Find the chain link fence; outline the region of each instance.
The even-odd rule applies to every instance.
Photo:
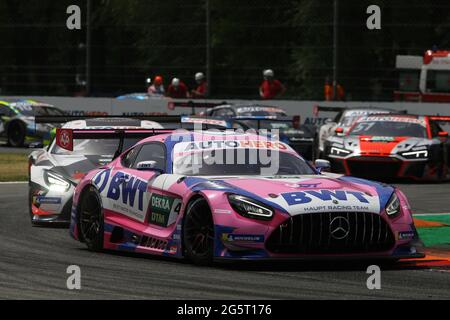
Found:
[[[191,89],[195,86],[194,74],[200,71],[210,75],[211,97],[223,99],[236,98],[257,98],[263,69],[271,68],[287,88],[285,99],[323,100],[325,79],[333,76],[333,30],[338,30],[337,63],[338,81],[345,90],[347,100],[390,101],[398,84],[398,76],[395,69],[395,57],[400,54],[422,55],[424,51],[434,46],[444,49],[450,49],[450,5],[449,1],[387,0],[339,0],[338,25],[334,25],[333,16],[335,0],[291,0],[208,0],[191,0],[91,0],[90,78],[86,79],[87,35],[86,17],[88,0],[18,0],[5,0],[0,3],[0,87],[2,95],[86,95],[86,81],[90,81],[90,96],[113,96],[146,90],[145,78],[163,75],[166,87],[173,77],[181,78]],[[74,4],[81,8],[82,29],[73,31],[66,29],[67,7]],[[366,8],[374,4],[381,7],[381,30],[368,30]]]

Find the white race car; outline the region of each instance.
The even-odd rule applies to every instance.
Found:
[[[72,195],[76,186],[88,171],[109,163],[117,155],[140,140],[153,134],[156,129],[163,129],[162,125],[153,121],[123,118],[110,118],[97,118],[71,121],[64,124],[60,130],[71,129],[66,131],[75,134],[80,129],[80,135],[71,137],[71,151],[59,147],[54,139],[47,148],[32,152],[29,157],[29,211],[32,225],[64,225],[69,223],[72,203]],[[118,132],[123,133],[118,136]]]
[[[344,108],[338,107],[316,106],[314,112],[317,116],[321,112],[333,112],[337,114],[333,120],[328,122],[320,127],[318,135],[318,140],[316,144],[317,149],[316,151],[316,155],[319,159],[323,157],[325,141],[330,137],[336,134],[335,130],[338,128],[342,128],[342,134],[345,134],[352,126],[359,117],[374,114],[384,114],[399,113],[399,111],[388,109],[381,108],[367,107]]]

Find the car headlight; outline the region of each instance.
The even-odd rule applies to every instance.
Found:
[[[345,156],[350,154],[352,153],[351,151],[336,147],[332,146],[330,150],[331,155],[341,156]]]
[[[417,151],[413,151],[402,153],[402,156],[408,159],[427,159],[429,154],[428,150],[415,150]]]
[[[386,211],[387,215],[391,218],[393,218],[399,215],[401,211],[401,206],[400,201],[396,193],[394,192],[389,201],[386,207]]]
[[[245,217],[250,218],[264,220],[270,220],[273,216],[274,213],[272,209],[257,201],[250,198],[234,194],[230,194],[228,197],[229,202],[232,208],[239,214]]]
[[[48,171],[44,171],[44,178],[47,185],[48,185],[50,190],[60,192],[64,192],[70,189],[70,183],[60,176],[52,172]]]

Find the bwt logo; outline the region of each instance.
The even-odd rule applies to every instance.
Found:
[[[135,207],[137,197],[137,203],[139,211],[143,211],[143,196],[147,189],[147,182],[144,181],[134,176],[129,175],[122,172],[118,172],[110,179],[111,170],[106,170],[99,173],[94,179],[94,183],[98,188],[100,194],[106,189],[109,180],[110,181],[106,197],[116,201],[122,199],[123,204]]]
[[[289,205],[294,205],[310,203],[313,199],[317,199],[323,201],[331,201],[335,200],[342,201],[348,201],[349,197],[350,196],[357,200],[361,203],[369,203],[366,197],[369,196],[363,192],[353,191],[338,191],[322,190],[314,191],[310,191],[298,192],[286,193],[282,194],[283,197]]]

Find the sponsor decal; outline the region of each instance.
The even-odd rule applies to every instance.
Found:
[[[405,232],[398,232],[398,235],[397,240],[405,240],[414,238],[415,234],[414,231],[409,231]]]
[[[182,123],[202,124],[216,125],[218,126],[227,127],[229,127],[228,126],[227,122],[223,120],[209,119],[196,118],[188,117],[182,117],[181,120]]]
[[[142,220],[143,220],[145,211],[144,202],[144,196],[147,189],[147,182],[137,177],[120,171],[111,176],[111,170],[110,169],[99,172],[93,179],[93,181],[99,191],[106,199],[103,206],[108,209],[120,212],[128,216]]]
[[[172,254],[176,254],[178,249],[178,247],[176,246],[171,246],[169,250],[169,253]]]
[[[318,118],[320,117],[307,117],[305,120],[304,124],[309,125],[313,125],[320,126],[325,125],[330,122],[332,121],[332,119],[324,117]]]
[[[222,240],[228,242],[257,242],[259,243],[264,242],[264,235],[253,235],[239,234],[235,234],[223,233],[222,236]]]
[[[173,197],[157,194],[152,194],[150,199],[150,203],[151,209],[149,219],[149,223],[160,226],[165,227],[175,222],[178,215],[181,209],[181,200]]]
[[[313,199],[318,199],[325,202],[328,201],[348,201],[350,197],[357,201],[361,203],[369,203],[368,199],[366,198],[370,196],[362,192],[354,191],[344,191],[338,190],[334,191],[330,190],[319,190],[315,191],[307,191],[301,192],[283,193],[282,195],[283,197],[289,205],[304,204],[309,203],[313,201]]]
[[[61,204],[61,198],[55,197],[36,196],[35,196],[33,199],[33,203],[36,204]]]
[[[426,123],[423,119],[419,119],[411,117],[407,117],[389,116],[367,116],[359,119],[358,122],[398,122],[409,123],[418,124],[423,126],[426,127]]]
[[[380,212],[380,205],[378,196],[373,196],[367,193],[358,191],[334,190],[320,189],[318,190],[306,190],[295,192],[282,193],[280,198],[272,199],[270,201],[274,202],[286,208],[291,215],[306,213],[323,212]]]
[[[72,130],[68,129],[64,129],[58,128],[56,130],[56,144],[63,149],[70,151],[73,151],[73,135]]]
[[[292,188],[308,188],[315,189],[319,187],[322,183],[318,183],[304,184],[298,184],[294,183],[292,184],[286,184],[287,187]]]
[[[237,108],[237,113],[254,112],[258,112],[277,113],[284,113],[284,110],[274,107],[263,107],[255,106],[251,106],[249,107],[245,107]]]
[[[214,209],[214,213],[221,214],[230,214],[232,213],[231,210],[225,209]]]
[[[177,152],[186,152],[203,150],[210,149],[224,149],[229,148],[231,149],[236,148],[257,149],[280,150],[287,150],[288,148],[284,143],[277,141],[264,141],[242,140],[233,140],[219,141],[211,140],[209,141],[193,142],[185,143],[181,143],[177,148]]]
[[[395,137],[388,137],[372,136],[374,137],[366,138],[361,138],[362,141],[377,142],[394,142],[396,140]]]

